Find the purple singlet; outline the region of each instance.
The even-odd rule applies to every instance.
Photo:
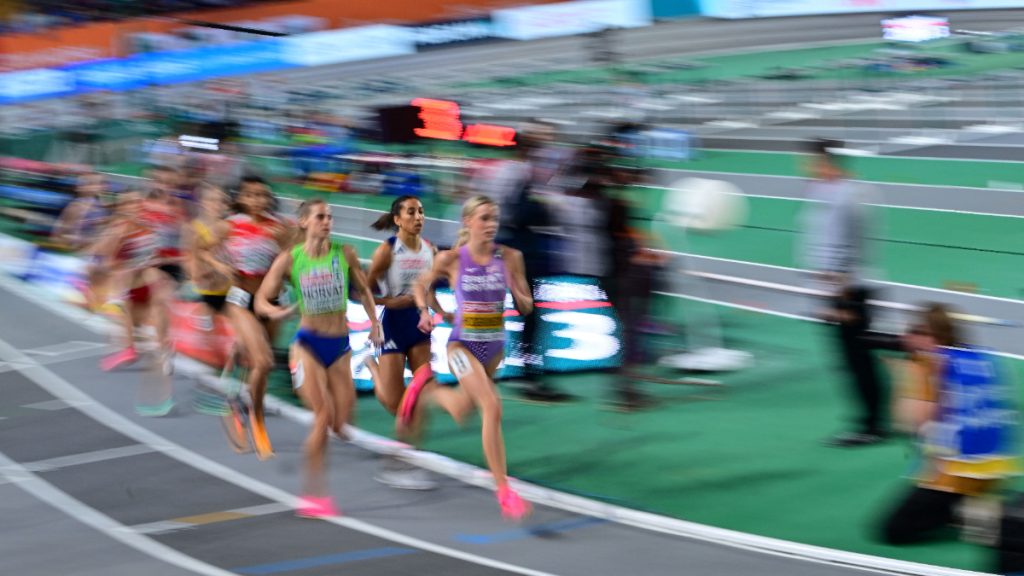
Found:
[[[501,249],[497,248],[488,264],[480,265],[473,261],[467,246],[459,248],[459,271],[455,293],[457,307],[455,325],[448,342],[459,342],[486,367],[488,363],[503,352],[505,339],[503,315],[506,295],[506,268],[501,256]]]

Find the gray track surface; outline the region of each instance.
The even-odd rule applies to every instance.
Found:
[[[35,465],[37,477],[85,505],[158,542],[204,562],[230,570],[258,573],[277,563],[370,551],[382,557],[315,566],[294,564],[271,573],[312,575],[344,573],[372,576],[413,572],[425,574],[497,574],[503,571],[436,554],[332,524],[299,519],[264,496],[214,476],[144,445],[115,429],[116,422],[99,422],[82,413],[80,406],[53,406],[54,397],[20,372],[40,372],[23,364],[22,368],[0,372],[4,401],[0,432],[0,453],[23,466],[48,459],[50,466]],[[378,456],[335,440],[330,449],[331,488],[349,517],[440,545],[535,570],[564,575],[678,574],[682,566],[699,574],[853,575],[861,571],[754,553],[642,530],[541,507],[521,530],[500,520],[491,493],[442,478],[440,490],[423,494],[385,488],[371,479],[380,464]],[[102,374],[94,357],[65,360],[51,357],[46,369],[127,419],[159,435],[162,445],[177,444],[176,454],[199,454],[244,476],[291,493],[299,491],[300,449],[305,431],[300,424],[271,416],[268,425],[278,456],[265,464],[248,455],[236,455],[227,446],[217,418],[194,413],[187,405],[195,383],[177,376],[174,383],[179,404],[170,418],[142,419],[132,412],[134,390],[146,373],[137,368]],[[16,483],[0,484],[0,510],[9,521],[0,526],[0,556],[23,576],[48,576],[55,573],[171,576],[185,572],[126,547],[27,494]],[[0,288],[0,306],[4,319],[0,340],[36,359],[33,349],[75,341],[103,343],[103,339]],[[208,523],[184,529],[155,529],[171,519],[257,506],[264,512],[244,518]],[[127,447],[140,452],[98,462],[68,462],[99,451]]]

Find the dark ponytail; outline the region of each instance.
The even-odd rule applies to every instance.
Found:
[[[378,231],[388,230],[395,230],[399,226],[394,222],[394,218],[401,215],[402,204],[408,199],[418,200],[417,196],[407,195],[403,195],[394,200],[390,208],[390,212],[383,214],[369,226]]]

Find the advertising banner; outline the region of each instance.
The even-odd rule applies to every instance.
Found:
[[[317,66],[370,59],[413,54],[416,50],[414,36],[410,29],[402,26],[380,25],[352,28],[312,33],[282,38],[281,59],[284,63],[294,66]]]
[[[537,301],[534,312],[538,317],[537,338],[544,355],[544,369],[550,372],[569,372],[612,368],[619,365],[621,358],[621,330],[616,316],[604,292],[594,279],[571,276],[555,276],[539,280],[535,295]],[[348,311],[351,331],[350,335],[353,352],[352,368],[357,387],[364,391],[372,389],[372,382],[362,360],[369,351],[367,346],[369,325],[361,306],[350,301]],[[523,321],[514,308],[511,297],[506,300],[505,326],[506,334],[505,359],[498,371],[498,378],[513,378],[524,373],[524,359],[519,350]],[[439,322],[432,334],[432,367],[441,382],[453,382],[454,378],[448,366],[446,345],[453,326]],[[453,310],[455,306],[454,297],[450,290],[438,290],[438,300],[446,310]]]
[[[650,0],[583,0],[579,1],[498,10],[491,13],[497,37],[519,40],[527,40],[589,33],[608,28],[629,28],[647,26],[653,22]]]
[[[948,19],[943,17],[915,16],[886,19],[882,20],[883,39],[894,42],[924,42],[948,37],[950,33]]]
[[[701,0],[701,13],[706,16],[722,18],[753,18],[787,16],[866,12],[905,12],[912,11],[1020,8],[1022,3],[1018,0]]]
[[[421,24],[407,26],[411,32],[416,49],[420,51],[443,47],[457,46],[496,40],[493,22],[489,16],[475,18],[429,22]]]
[[[455,8],[449,0],[389,0],[382,2],[342,2],[338,0],[293,0],[289,1],[260,3],[244,6],[174,13],[165,18],[134,18],[110,22],[100,22],[50,28],[30,33],[0,35],[0,72],[36,68],[53,68],[80,62],[132,55],[130,36],[177,34],[191,22],[208,22],[230,25],[253,25],[257,27],[272,20],[279,23],[291,19],[313,19],[326,29],[334,29],[361,23],[382,22],[423,22],[466,17],[468,13],[486,14],[492,7],[508,3],[501,0],[462,0]],[[536,1],[518,0],[520,4],[541,3]]]

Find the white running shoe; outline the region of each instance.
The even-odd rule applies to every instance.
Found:
[[[374,476],[375,480],[390,487],[405,490],[417,490],[424,491],[436,489],[438,484],[426,470],[413,466],[402,461],[389,459]]]

